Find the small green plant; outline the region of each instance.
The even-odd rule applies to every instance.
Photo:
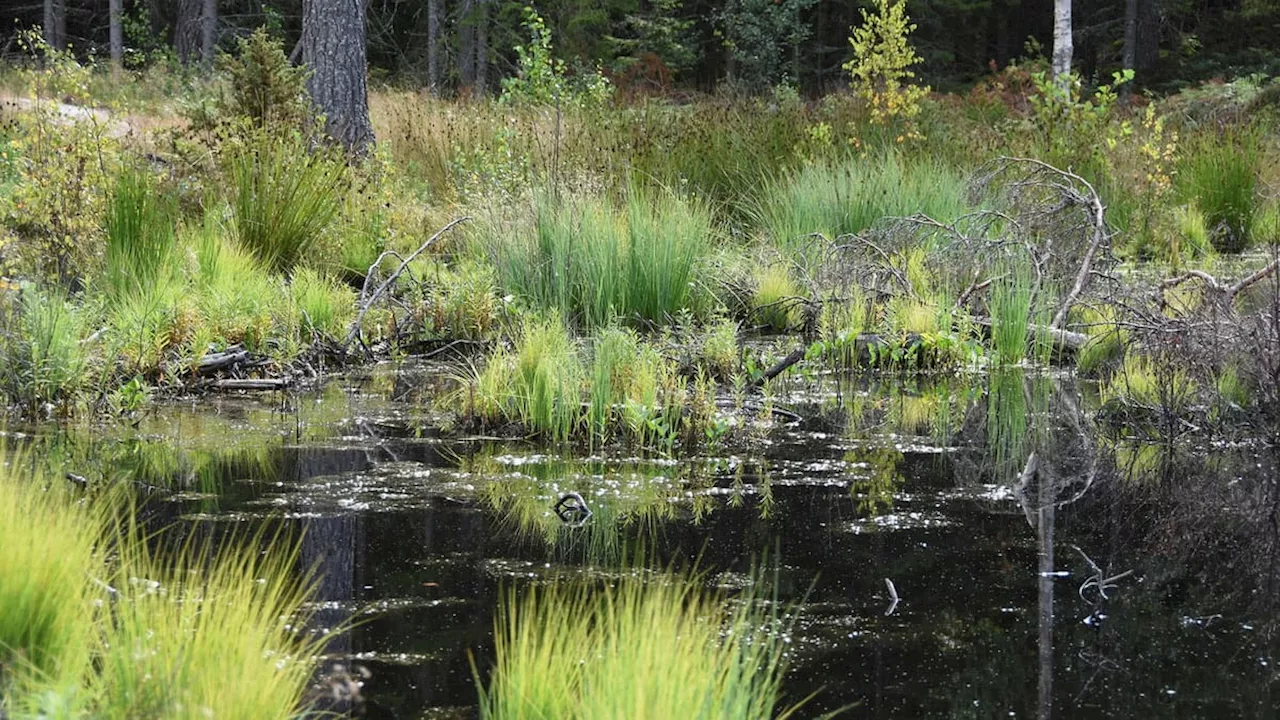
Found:
[[[753,318],[761,325],[774,332],[785,332],[797,325],[801,318],[801,302],[800,291],[792,277],[790,268],[784,263],[777,262],[760,266],[753,272],[754,290],[752,301]]]
[[[345,187],[345,164],[339,156],[323,148],[311,148],[302,136],[291,133],[253,133],[247,141],[231,149],[228,167],[235,234],[241,245],[274,271],[287,272],[306,256],[321,234],[329,227],[341,206],[341,194]]]
[[[896,121],[904,122],[904,130],[898,141],[920,138],[912,120],[920,113],[920,101],[930,92],[928,87],[914,84],[915,73],[910,68],[921,63],[922,59],[910,45],[908,37],[916,28],[907,15],[906,0],[874,0],[875,13],[869,13],[865,7],[860,9],[864,25],[854,29],[849,41],[855,56],[842,66],[852,77],[852,88],[869,109],[872,122],[883,125]]]
[[[542,18],[532,6],[526,6],[524,26],[530,37],[529,43],[515,46],[517,57],[517,75],[502,80],[503,92],[499,102],[510,104],[589,106],[603,104],[613,96],[613,85],[597,70],[574,81],[568,75],[564,62],[553,57],[551,32]]]
[[[782,675],[785,669],[779,633],[784,623],[752,597],[737,598],[737,610],[725,610],[723,597],[703,594],[695,581],[673,575],[644,582],[633,577],[602,587],[581,584],[526,588],[520,595],[510,592],[501,604],[495,624],[496,664],[488,687],[481,685],[480,714],[482,718],[539,717],[573,719],[616,717],[712,718],[783,718],[792,712],[779,707]]]

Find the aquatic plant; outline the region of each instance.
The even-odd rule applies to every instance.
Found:
[[[757,718],[787,717],[791,711],[780,708],[781,681],[785,666],[780,635],[786,624],[750,596],[737,599],[733,610],[726,609],[724,597],[702,592],[694,579],[668,574],[642,580],[632,576],[604,587],[564,583],[509,592],[499,609],[495,625],[496,666],[487,688],[479,682],[481,718],[550,717],[571,719],[612,717]]]
[[[0,537],[6,550],[0,557],[0,707],[15,717],[91,717],[128,719],[154,717],[291,718],[300,709],[315,655],[326,637],[298,633],[309,617],[303,609],[312,586],[294,574],[298,546],[282,536],[237,538],[218,544],[181,544],[177,550],[152,551],[126,498],[109,488],[93,489],[88,497],[70,495],[85,492],[60,479],[51,481],[39,469],[25,474],[26,457],[0,449]]]
[[[0,555],[0,709],[13,709],[12,694],[34,684],[66,691],[78,687],[89,667],[98,630],[94,600],[104,597],[103,589],[94,585],[106,579],[102,546],[110,519],[102,504],[78,503],[68,496],[73,488],[63,480],[50,484],[42,473],[28,469],[28,457],[0,448],[0,542],[5,550]]]
[[[1029,327],[1032,320],[1033,284],[1034,280],[1030,271],[1025,265],[1016,265],[1003,272],[1004,277],[992,284],[990,305],[991,321],[991,340],[996,360],[1003,364],[1017,364],[1025,358],[1028,349]]]
[[[1205,137],[1189,146],[1187,154],[1178,167],[1177,184],[1184,200],[1193,203],[1203,213],[1215,249],[1225,253],[1239,253],[1250,245],[1254,217],[1259,210],[1258,181],[1258,155],[1255,140],[1246,134],[1228,133],[1222,136]]]

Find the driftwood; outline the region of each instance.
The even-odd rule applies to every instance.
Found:
[[[802,360],[805,356],[807,351],[807,346],[803,346],[794,350],[784,358],[768,369],[758,378],[755,379],[748,387],[752,389],[757,389],[762,387],[763,385]]]
[[[232,379],[221,379],[213,382],[212,387],[219,390],[269,391],[286,389],[292,385],[292,378],[280,378]]]
[[[208,374],[248,361],[250,356],[248,351],[244,350],[240,345],[234,345],[225,351],[207,354],[198,361],[194,369],[197,374]]]

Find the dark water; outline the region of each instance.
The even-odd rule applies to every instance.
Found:
[[[1063,379],[1009,375],[937,382],[812,381],[786,388],[778,399],[806,419],[763,435],[749,450],[679,461],[610,455],[575,458],[529,444],[443,434],[427,402],[440,376],[434,368],[377,369],[302,395],[167,408],[130,433],[104,439],[74,434],[49,439],[51,463],[90,474],[127,478],[144,486],[151,523],[179,523],[194,532],[249,529],[272,517],[304,530],[303,564],[318,566],[322,625],[359,613],[361,623],[332,642],[330,661],[363,666],[371,673],[364,690],[374,713],[400,718],[467,716],[476,696],[471,667],[490,664],[492,615],[503,588],[560,574],[609,572],[642,545],[654,565],[698,565],[709,584],[732,591],[749,583],[761,562],[776,573],[776,592],[800,611],[788,644],[792,665],[785,690],[792,701],[814,694],[801,717],[857,703],[851,714],[884,717],[1272,717],[1280,500],[1270,453],[1241,446],[1194,453],[1095,439],[1088,390]],[[581,492],[597,512],[587,526],[567,529],[549,512],[554,499],[567,490]],[[1033,450],[1041,463],[1037,481],[1019,486],[1018,474]],[[900,598],[893,608],[887,578]]]

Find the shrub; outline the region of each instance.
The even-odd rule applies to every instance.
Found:
[[[692,580],[663,575],[645,582],[632,576],[609,586],[561,585],[525,588],[520,597],[511,591],[503,601],[495,621],[496,665],[488,687],[480,687],[481,718],[540,717],[573,719],[619,717],[720,718],[772,718],[778,710],[784,666],[780,620],[749,596],[738,599],[737,610],[726,611],[723,597],[703,594]]]
[[[301,136],[293,133],[261,132],[231,149],[228,167],[235,234],[241,245],[274,271],[288,272],[306,255],[321,233],[329,227],[341,206],[341,194],[345,184],[345,163],[335,152],[319,148],[311,149]]]
[[[1214,248],[1225,253],[1239,253],[1249,246],[1254,218],[1259,208],[1257,154],[1254,141],[1246,136],[1228,134],[1224,136],[1205,137],[1189,146],[1185,158],[1180,164],[1177,177],[1183,200],[1194,204],[1204,216]]]
[[[906,134],[916,137],[911,121],[920,113],[920,101],[929,93],[929,88],[911,84],[915,74],[910,68],[924,61],[909,44],[908,35],[917,28],[906,15],[906,0],[876,0],[874,15],[861,8],[863,26],[854,29],[849,41],[854,51],[854,57],[842,66],[852,77],[852,86],[857,94],[869,107],[873,123],[886,124],[900,118],[908,123]]]

